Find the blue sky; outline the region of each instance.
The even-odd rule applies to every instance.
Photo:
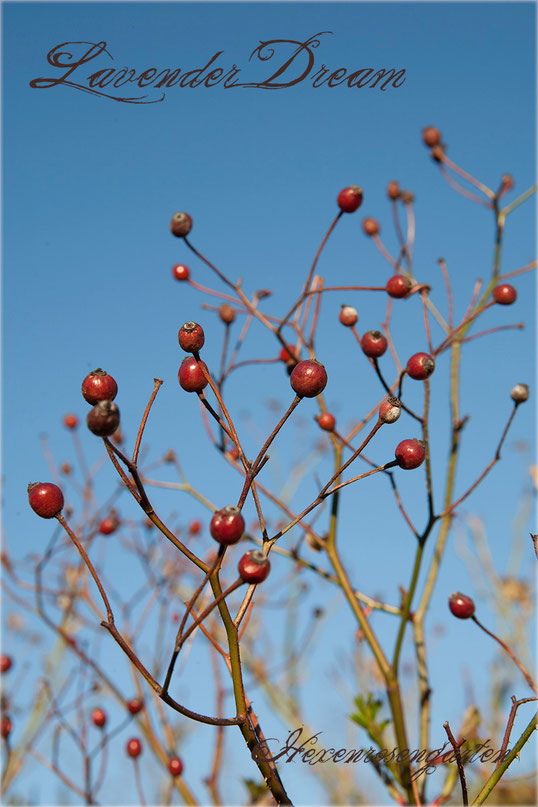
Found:
[[[38,437],[46,431],[57,460],[72,459],[71,442],[60,421],[67,410],[86,416],[79,390],[82,378],[99,364],[116,376],[124,430],[132,440],[155,376],[165,379],[146,432],[152,457],[174,446],[193,479],[214,500],[236,498],[239,479],[207,445],[195,401],[182,394],[177,384],[177,329],[186,319],[202,320],[206,333],[205,361],[218,363],[220,331],[213,315],[201,309],[202,295],[171,280],[170,267],[179,261],[188,263],[197,282],[220,289],[218,282],[168,231],[170,216],[186,209],[194,219],[192,242],[233,279],[242,277],[246,293],[268,286],[274,291],[264,310],[281,314],[293,302],[320,241],[336,211],[335,198],[342,186],[357,182],[365,192],[360,212],[341,221],[318,265],[328,284],[386,283],[388,267],[359,227],[363,214],[378,217],[387,248],[397,249],[384,188],[392,178],[416,194],[415,275],[432,286],[432,299],[444,307],[444,288],[436,260],[447,258],[459,317],[466,309],[476,277],[487,279],[492,266],[492,215],[448,188],[420,141],[421,127],[432,123],[442,130],[450,157],[494,188],[506,170],[516,178],[513,198],[532,184],[535,176],[535,4],[526,3],[7,3],[3,3],[3,460],[5,533],[16,554],[38,552],[51,531],[28,510],[26,484],[49,475]],[[462,372],[462,410],[473,415],[466,430],[457,487],[462,492],[490,460],[509,411],[509,389],[520,380],[531,385],[531,404],[521,408],[506,445],[503,459],[460,513],[432,605],[431,626],[441,621],[447,629],[431,660],[437,697],[433,722],[457,721],[464,705],[461,666],[472,668],[477,692],[486,679],[493,648],[467,624],[455,624],[447,619],[446,596],[456,588],[480,596],[458,547],[468,513],[482,518],[495,564],[504,571],[515,541],[524,541],[525,581],[534,583],[533,557],[526,538],[533,522],[528,515],[512,530],[522,490],[530,490],[528,467],[535,459],[535,282],[531,273],[515,279],[519,297],[515,307],[487,312],[483,327],[525,321],[525,331],[505,331],[470,344]],[[65,86],[34,90],[29,81],[63,73],[46,62],[47,53],[62,42],[106,43],[110,55],[78,68],[77,77],[108,67],[194,70],[220,51],[218,66],[239,66],[248,82],[269,76],[269,64],[248,60],[261,40],[286,39],[302,41],[325,30],[315,54],[315,68],[405,68],[406,82],[399,88],[313,87],[309,79],[277,92],[250,88],[169,88],[162,103],[124,104]],[[358,586],[396,601],[398,584],[408,585],[413,547],[396,514],[385,507],[387,491],[380,478],[367,492],[359,488],[342,504],[342,550]],[[343,423],[357,417],[375,402],[379,386],[343,329],[334,330],[340,303],[349,301],[359,309],[359,330],[379,327],[385,305],[378,295],[346,299],[325,296],[318,355],[328,370],[327,404]],[[261,432],[274,418],[263,403],[270,397],[289,405],[288,380],[277,365],[257,373],[251,369],[230,379],[226,394],[237,417],[249,413]],[[535,208],[532,200],[508,217],[501,272],[517,268],[535,258]],[[447,449],[446,407],[448,356],[439,360],[432,439],[435,471],[443,474]],[[330,690],[322,652],[320,677],[311,676],[303,697],[308,704],[321,685],[327,693],[314,710],[313,724],[330,736],[330,710],[344,717],[351,704]],[[327,599],[340,617],[327,655],[342,653],[355,627],[334,594],[311,580],[310,604]],[[300,783],[305,803],[321,803],[318,784],[285,766],[291,792]],[[270,336],[257,327],[243,357],[277,355]],[[404,478],[401,486],[419,523],[424,516],[422,483]],[[403,317],[395,316],[394,329],[402,356],[420,350]],[[300,444],[290,440],[275,447],[282,465],[300,454]],[[90,459],[100,457],[97,441],[80,431]],[[98,480],[103,497],[115,480],[109,468]],[[393,451],[393,434],[380,436],[376,452]],[[191,506],[162,497],[163,508],[182,507],[186,519]],[[52,801],[55,786],[44,781],[41,799]],[[300,413],[307,424],[316,409],[306,401]],[[193,786],[203,798],[197,764],[193,761]],[[399,441],[413,425],[402,420],[395,429]],[[472,660],[476,651],[485,654],[486,664]],[[527,452],[516,451],[518,441],[527,443]]]

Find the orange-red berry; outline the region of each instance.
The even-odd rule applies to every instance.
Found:
[[[78,418],[75,414],[69,413],[64,416],[63,421],[65,427],[69,429],[75,429],[78,424]]]
[[[361,339],[361,347],[366,356],[373,358],[377,358],[383,355],[386,351],[388,344],[387,340],[381,332],[376,330],[372,330],[365,333]]]
[[[181,387],[188,392],[201,392],[207,386],[208,382],[200,366],[203,366],[207,373],[207,367],[204,362],[198,361],[192,357],[186,357],[183,361],[178,372],[178,379]]]
[[[246,552],[239,561],[238,566],[239,574],[244,582],[251,584],[256,583],[260,583],[266,579],[270,571],[271,565],[269,560],[260,549],[255,549]]]
[[[172,267],[172,274],[175,279],[179,281],[187,281],[190,277],[190,270],[186,265],[182,264],[177,264]]]
[[[141,741],[137,738],[132,738],[127,741],[126,747],[126,751],[128,755],[132,758],[136,758],[141,754],[142,750],[142,745]]]
[[[365,234],[371,237],[378,235],[380,231],[380,226],[377,220],[371,217],[368,217],[363,220],[362,225],[363,230]]]
[[[175,777],[180,776],[184,768],[182,760],[176,756],[169,759],[168,765],[168,769],[171,775]]]
[[[92,711],[92,721],[97,728],[103,728],[106,722],[107,718],[106,712],[102,708],[97,708]]]
[[[4,654],[0,656],[0,672],[3,674],[10,670],[12,666],[12,660],[10,656]]]
[[[406,297],[412,287],[411,283],[407,278],[400,274],[396,274],[389,279],[386,284],[386,290],[389,295],[394,298],[401,298]]]
[[[387,195],[391,200],[395,200],[399,198],[400,194],[400,189],[399,185],[397,181],[392,181],[388,183],[387,190]]]
[[[442,139],[441,132],[436,127],[432,126],[428,126],[422,129],[422,135],[423,141],[425,145],[431,148],[440,144]]]
[[[187,352],[196,352],[200,351],[204,344],[205,340],[205,336],[202,326],[193,321],[188,321],[182,325],[178,333],[178,341],[181,348]]]
[[[352,327],[357,323],[358,319],[358,313],[356,309],[352,306],[348,305],[342,305],[339,315],[339,321],[344,325],[348,327]]]
[[[336,420],[334,415],[328,412],[323,412],[315,418],[320,428],[326,431],[334,431],[336,423]]]
[[[127,707],[129,712],[134,715],[138,714],[144,707],[144,701],[137,697],[132,697],[127,703]]]
[[[108,535],[112,534],[118,528],[119,524],[117,517],[111,516],[106,516],[101,522],[99,526],[98,530],[101,534]]]
[[[210,532],[213,538],[221,544],[230,545],[237,543],[242,536],[245,530],[245,521],[238,507],[230,505],[215,512],[210,523]]]

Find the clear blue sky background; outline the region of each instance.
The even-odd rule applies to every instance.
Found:
[[[124,431],[132,440],[155,375],[165,381],[148,426],[147,439],[154,458],[173,446],[196,484],[222,505],[237,497],[239,479],[206,444],[195,400],[179,390],[177,329],[187,318],[203,321],[207,336],[204,357],[211,367],[218,361],[221,331],[213,316],[201,310],[202,296],[170,278],[172,263],[186,261],[199,282],[218,288],[218,282],[167,230],[175,210],[187,210],[194,218],[193,243],[233,279],[242,277],[246,292],[269,286],[275,295],[263,305],[269,313],[283,313],[295,298],[317,247],[336,210],[335,197],[341,187],[356,182],[365,190],[362,211],[341,221],[318,266],[327,283],[384,285],[389,268],[360,230],[361,213],[379,218],[387,248],[397,249],[384,187],[393,178],[416,194],[415,276],[432,286],[432,299],[445,311],[444,288],[436,259],[445,256],[452,278],[458,317],[465,311],[477,276],[487,280],[492,262],[493,216],[449,189],[421,143],[420,129],[429,123],[440,127],[452,158],[494,188],[506,170],[515,177],[514,197],[533,183],[535,175],[535,6],[531,3],[3,3],[3,460],[5,533],[17,557],[40,551],[51,531],[28,510],[26,483],[49,476],[38,435],[47,432],[57,461],[72,458],[71,442],[60,421],[67,410],[86,417],[79,384],[88,372],[101,364],[117,378]],[[487,312],[483,327],[525,321],[527,330],[502,332],[470,344],[462,370],[463,412],[470,414],[456,488],[462,492],[490,460],[510,409],[509,390],[520,380],[531,384],[532,402],[519,412],[500,463],[463,509],[451,537],[427,627],[446,626],[430,660],[435,700],[433,742],[442,740],[444,719],[457,726],[465,704],[462,667],[471,669],[479,703],[487,713],[486,683],[495,650],[473,625],[449,620],[445,598],[456,588],[476,596],[484,622],[494,627],[489,605],[458,551],[456,536],[465,532],[466,513],[483,519],[494,562],[503,574],[514,541],[522,541],[523,579],[534,585],[534,561],[528,538],[533,522],[527,515],[512,529],[522,490],[530,491],[528,467],[535,459],[535,287],[533,274],[516,278],[517,305]],[[101,58],[78,70],[85,75],[108,66],[196,69],[220,50],[219,66],[240,65],[245,81],[271,75],[247,60],[261,39],[305,39],[323,30],[315,67],[405,67],[406,83],[399,89],[313,88],[308,79],[288,90],[169,88],[162,104],[121,104],[64,86],[33,90],[29,80],[63,73],[46,63],[47,52],[60,42],[105,42],[114,62]],[[343,553],[357,587],[396,603],[399,584],[408,585],[413,543],[387,498],[387,483],[380,477],[344,498],[341,530]],[[327,403],[343,424],[369,410],[380,393],[376,378],[335,318],[343,301],[358,306],[361,331],[379,327],[386,300],[374,295],[325,298],[318,354],[328,371]],[[355,627],[343,606],[302,698],[312,705],[311,724],[323,732],[326,747],[344,741],[338,732],[352,704],[331,686],[331,660],[348,651]],[[273,419],[263,404],[271,396],[287,407],[291,390],[280,365],[235,374],[226,391],[234,414],[249,413],[264,430]],[[509,217],[501,269],[509,272],[535,257],[535,208],[532,200]],[[447,457],[447,354],[436,369],[432,439],[435,471],[442,475]],[[319,803],[323,796],[314,777],[289,764],[282,774],[300,803]],[[426,347],[416,308],[417,326],[410,332],[403,315],[395,315],[394,330],[402,358]],[[402,490],[418,523],[425,519],[422,471],[402,479]],[[415,434],[415,425],[403,417],[390,434],[380,434],[374,454],[388,460],[397,441]],[[195,741],[185,753],[194,790],[203,802],[205,770]],[[242,358],[277,354],[269,335],[257,327]],[[334,592],[312,579],[308,604],[335,605]],[[33,769],[37,800],[52,803],[56,786]],[[201,513],[169,493],[162,506],[188,516]],[[90,458],[99,457],[97,441],[83,429],[81,435]],[[282,442],[276,449],[284,465],[298,448]],[[99,477],[103,495],[114,481],[111,468]],[[248,772],[240,741],[235,756],[238,771]],[[272,736],[286,737],[284,727],[266,717]],[[316,408],[306,401],[300,409],[308,424]],[[243,799],[239,784],[225,794],[231,801]],[[294,504],[304,502],[313,488],[304,487]],[[517,677],[516,695],[528,694]],[[527,443],[527,453],[515,450],[517,441]],[[418,406],[418,389],[408,391]],[[404,658],[413,661],[411,643]]]

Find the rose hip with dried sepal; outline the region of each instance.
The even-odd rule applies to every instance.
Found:
[[[339,320],[344,326],[351,327],[357,323],[358,319],[358,313],[356,309],[352,306],[343,304],[341,308],[339,315]]]
[[[117,384],[114,378],[101,368],[97,368],[86,376],[82,383],[81,387],[83,396],[89,404],[94,405],[103,400],[108,400],[112,401],[116,397],[118,390]]]
[[[53,483],[30,483],[27,488],[29,503],[34,512],[41,517],[47,519],[53,518],[59,514],[63,508],[64,504],[64,498],[61,489]]]
[[[372,330],[365,333],[361,339],[361,348],[368,358],[379,358],[386,352],[388,344],[387,340],[381,332],[377,330]]]
[[[178,341],[180,346],[184,351],[193,353],[201,350],[205,341],[205,336],[202,326],[193,321],[188,321],[182,325],[178,333]]]
[[[511,397],[514,402],[518,404],[527,401],[529,397],[529,388],[527,384],[520,383],[515,385],[511,391]]]
[[[200,393],[207,386],[208,382],[201,368],[203,366],[207,373],[207,367],[204,362],[198,361],[192,357],[186,357],[183,361],[178,372],[178,379],[181,387],[186,391]]]
[[[351,185],[341,190],[337,198],[337,203],[342,212],[351,213],[356,211],[361,205],[363,198],[363,193],[360,187],[356,185]]]
[[[390,396],[382,402],[379,408],[379,419],[384,423],[391,424],[397,421],[401,414],[401,402],[396,396]]]
[[[242,536],[245,530],[245,521],[238,507],[230,505],[215,512],[210,523],[210,532],[212,537],[221,544],[230,545],[237,543]]]
[[[420,466],[423,462],[425,458],[425,447],[424,442],[415,438],[409,438],[400,442],[396,448],[395,453],[395,457],[400,467],[406,470],[414,469]]]
[[[186,237],[192,229],[192,219],[190,215],[184,212],[176,212],[173,216],[170,225],[170,229],[173,235],[179,238]]]
[[[115,432],[119,425],[120,421],[120,414],[119,409],[113,401],[109,400],[100,400],[90,411],[87,416],[87,424],[90,431],[97,436],[104,437],[109,437]]]
[[[327,374],[323,365],[315,360],[305,360],[298,363],[294,368],[290,377],[290,383],[292,388],[299,397],[315,397],[323,391],[327,382]]]
[[[400,274],[395,274],[387,282],[385,287],[388,294],[392,297],[398,299],[403,298],[407,296],[412,287],[411,280]]]
[[[270,571],[271,565],[269,560],[263,552],[259,549],[255,549],[246,552],[239,561],[238,566],[239,574],[243,581],[250,584],[263,582],[267,577]]]
[[[425,380],[435,371],[435,361],[432,355],[423,352],[419,352],[411,356],[406,365],[407,374],[413,379],[418,380]]]
[[[466,619],[472,617],[475,612],[475,606],[474,601],[470,597],[459,592],[451,594],[448,602],[450,610],[455,617],[462,619]]]

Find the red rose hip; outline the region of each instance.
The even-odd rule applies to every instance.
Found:
[[[397,273],[388,280],[385,288],[390,297],[397,298],[401,298],[406,297],[412,287],[411,283],[407,278]]]
[[[271,565],[269,560],[260,549],[255,549],[247,552],[243,555],[238,564],[238,571],[243,581],[250,584],[264,582],[270,571]]]
[[[182,212],[176,212],[172,218],[170,225],[170,229],[173,235],[177,237],[186,237],[192,229],[192,219],[189,214]]]
[[[92,711],[92,716],[91,714],[92,721],[96,727],[100,728],[104,728],[107,718],[107,716],[104,710],[100,708],[97,708]]]
[[[7,714],[3,714],[1,718],[0,729],[0,733],[2,738],[7,739],[12,730],[13,727],[11,719]]]
[[[348,327],[352,327],[357,323],[358,319],[358,313],[356,309],[352,306],[348,305],[342,305],[339,316],[339,321],[344,325]]]
[[[366,217],[362,223],[362,227],[365,234],[371,237],[378,235],[380,231],[380,226],[376,219],[370,217]]]
[[[177,264],[172,267],[172,274],[175,279],[179,281],[185,281],[189,280],[190,276],[190,270],[186,265],[182,264]]]
[[[429,148],[439,145],[441,142],[441,132],[436,127],[432,126],[423,127],[422,134],[423,141]]]
[[[517,295],[516,289],[510,284],[503,283],[503,284],[496,285],[492,291],[492,296],[496,303],[503,305],[509,305],[515,302]]]
[[[399,198],[400,194],[400,189],[399,185],[397,181],[390,181],[387,187],[387,194],[390,199],[394,201]]]
[[[227,303],[223,303],[219,308],[218,312],[221,320],[223,322],[226,324],[230,324],[234,322],[236,314],[232,306]]]
[[[101,400],[91,409],[87,416],[87,424],[90,431],[97,436],[103,437],[107,437],[112,435],[118,427],[120,422],[120,414],[118,406],[110,400]]]
[[[361,339],[361,347],[366,356],[373,358],[377,358],[383,355],[387,348],[388,344],[386,339],[380,331],[372,330],[365,333]]]
[[[141,754],[142,750],[142,745],[141,741],[137,738],[132,738],[127,741],[126,747],[126,751],[128,755],[132,758],[137,758]]]
[[[382,402],[379,408],[379,419],[384,423],[390,424],[395,422],[399,419],[401,412],[401,401],[396,397],[390,396]]]
[[[210,523],[210,532],[213,538],[221,544],[230,545],[237,543],[242,536],[245,530],[245,522],[240,510],[236,506],[230,505],[215,512]]]
[[[193,321],[188,321],[181,327],[178,333],[178,341],[181,348],[187,352],[199,352],[203,346],[205,341],[205,337],[203,329],[199,324]]]
[[[294,368],[290,377],[290,381],[292,388],[299,397],[305,397],[309,398],[314,397],[321,393],[325,388],[327,381],[327,374],[323,365],[315,360],[305,360],[298,363]]]
[[[132,697],[127,703],[127,708],[130,713],[134,715],[138,714],[144,707],[144,701],[137,697]]]
[[[421,465],[425,458],[425,448],[424,443],[420,440],[414,438],[401,441],[396,448],[395,453],[395,457],[400,467],[406,470],[415,469]]]
[[[472,617],[475,612],[475,605],[473,599],[459,592],[456,592],[451,594],[448,602],[450,610],[455,617],[462,619],[466,619]]]
[[[97,370],[90,372],[83,381],[81,387],[83,396],[89,404],[94,405],[103,400],[108,400],[112,401],[116,397],[118,389],[117,384],[113,377],[100,368],[95,369]]]
[[[339,192],[337,199],[337,203],[342,212],[351,213],[357,210],[361,205],[363,198],[363,194],[361,188],[356,185],[350,185]]]
[[[119,522],[117,518],[112,516],[106,516],[101,522],[98,529],[99,532],[104,535],[108,535],[112,534],[116,530],[119,525]]]
[[[321,429],[331,432],[335,430],[336,421],[335,416],[328,412],[324,412],[315,418],[317,422]]]
[[[58,515],[64,507],[64,498],[61,489],[52,483],[33,483],[28,486],[28,494],[29,504],[36,514],[43,518],[49,519]]]
[[[78,424],[78,417],[74,414],[69,413],[65,415],[63,419],[64,426],[69,429],[75,429]]]
[[[188,357],[183,360],[178,373],[178,379],[181,387],[186,391],[200,393],[207,386],[208,382],[201,368],[202,365],[207,372],[207,367],[204,362],[198,361],[192,357]]]
[[[406,366],[407,374],[412,378],[416,380],[425,380],[432,374],[435,368],[435,360],[430,354],[419,352],[410,357]]]
[[[176,756],[169,759],[168,765],[168,769],[171,775],[175,777],[180,776],[184,768],[182,760]]]
[[[12,660],[10,656],[4,654],[0,656],[0,672],[3,674],[7,672],[11,669],[12,665]]]

